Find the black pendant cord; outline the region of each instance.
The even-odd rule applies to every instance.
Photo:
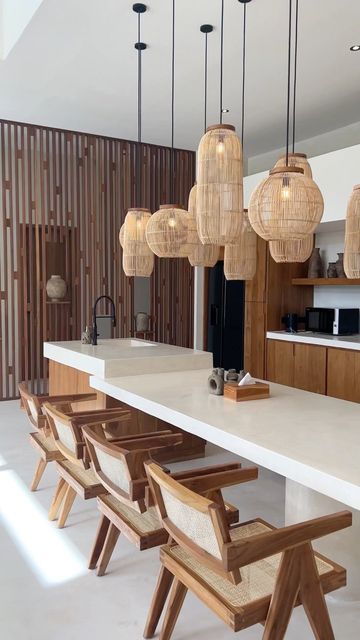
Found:
[[[171,146],[170,169],[170,202],[174,204],[174,170],[175,166],[174,139],[174,128],[175,106],[175,0],[172,0],[172,47],[171,70]]]
[[[221,0],[221,16],[220,39],[220,124],[224,123],[223,122],[223,69],[224,47],[224,0]]]
[[[244,150],[244,140],[245,118],[245,92],[246,70],[246,7],[246,3],[244,3],[243,24],[243,40],[242,73],[242,111],[241,132],[241,136],[242,150]]]
[[[290,124],[290,103],[291,81],[291,54],[292,32],[292,0],[289,0],[289,24],[288,47],[288,71],[287,94],[287,112],[286,135],[286,166],[288,166],[289,154],[289,146]]]
[[[296,122],[296,99],[297,77],[297,70],[298,48],[298,26],[299,8],[299,4],[298,0],[295,0],[295,33],[294,56],[294,76],[293,99],[293,121],[292,144],[292,152],[295,153],[295,142],[296,128],[295,130]]]
[[[206,132],[207,126],[207,102],[208,80],[208,34],[206,31],[205,36],[205,41],[204,64],[204,133]]]
[[[138,62],[137,69],[138,73],[137,90],[137,119],[138,135],[136,151],[136,166],[135,170],[136,188],[136,207],[141,207],[142,203],[142,196],[143,192],[142,187],[142,149],[141,145],[142,139],[142,53],[146,48],[146,44],[141,41],[141,16],[146,10],[146,6],[141,3],[135,3],[133,6],[133,11],[137,13],[137,41],[134,45],[138,55]]]

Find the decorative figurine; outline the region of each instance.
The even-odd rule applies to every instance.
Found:
[[[238,377],[239,377],[237,372],[236,369],[229,369],[226,376],[226,381],[238,381]]]
[[[81,339],[81,343],[84,344],[91,344],[91,334],[89,329],[87,325],[85,331],[82,332]]]
[[[210,394],[217,395],[219,396],[224,394],[224,370],[220,368],[214,369],[212,373],[208,379],[208,389]],[[220,371],[223,374],[219,374]]]
[[[335,264],[336,268],[336,273],[338,278],[346,278],[346,275],[344,269],[344,253],[338,253],[338,258]]]
[[[320,254],[320,248],[314,248],[311,255],[309,262],[308,269],[308,278],[319,278],[323,277],[323,265],[322,260]]]
[[[330,278],[335,278],[337,277],[337,273],[336,264],[335,262],[329,262],[327,272],[327,277]]]

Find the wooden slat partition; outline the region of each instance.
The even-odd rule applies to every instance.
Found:
[[[47,364],[42,355],[43,340],[64,340],[79,339],[84,326],[91,323],[91,310],[97,295],[107,294],[115,299],[118,320],[116,337],[129,336],[133,327],[134,279],[125,277],[121,266],[122,254],[118,239],[118,233],[128,208],[135,205],[135,160],[138,143],[87,134],[0,120],[0,177],[1,199],[0,232],[0,399],[17,398],[17,385],[20,380],[29,381],[34,392],[42,393],[47,387]],[[193,271],[187,260],[157,260],[151,282],[151,308],[157,340],[184,346],[193,346]],[[170,184],[174,180],[175,202],[185,205],[195,176],[195,153],[183,150],[175,150],[174,176],[170,176],[170,149],[142,143],[143,173],[143,202],[139,204],[154,211],[170,197]],[[60,303],[50,303],[45,290],[47,279],[56,272],[64,278],[68,285],[66,300]]]

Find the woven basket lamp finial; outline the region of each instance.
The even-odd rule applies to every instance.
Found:
[[[243,210],[243,165],[241,143],[233,126],[221,124],[209,127],[200,142],[198,150],[197,211],[197,225],[199,237],[203,244],[223,245],[234,242],[239,238],[242,226]]]
[[[151,250],[160,258],[184,257],[188,257],[189,253],[188,238],[188,212],[179,205],[166,204],[159,207],[161,208],[151,216],[148,222],[146,230],[146,240]]]
[[[360,278],[360,184],[353,187],[353,191],[348,204],[347,210],[345,232],[344,266],[346,276],[350,279]]]
[[[195,184],[190,191],[188,205],[188,241],[190,249],[189,257],[188,258],[191,266],[198,267],[213,267],[219,259],[220,247],[213,245],[206,245],[202,244],[198,235],[196,216],[196,201],[197,185]]]
[[[269,172],[269,176],[261,182],[251,195],[249,206],[249,220],[254,230],[265,240],[281,240],[302,239],[314,232],[322,217],[324,206],[323,197],[315,182],[311,178],[304,175],[303,169],[295,166],[286,166],[284,167],[275,167]]]
[[[239,240],[234,244],[226,245],[224,251],[224,272],[226,280],[251,280],[255,277],[257,262],[257,236],[250,224],[248,218],[248,211],[244,209],[242,229]]]
[[[154,255],[147,243],[146,238],[146,228],[152,213],[147,209],[136,208],[128,210],[123,227],[124,227],[123,252],[123,268],[126,276],[150,277],[154,267]]]

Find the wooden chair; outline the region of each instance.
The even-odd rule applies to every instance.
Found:
[[[98,506],[102,515],[89,563],[89,569],[97,569],[97,576],[104,575],[119,536],[121,532],[141,551],[166,543],[168,536],[159,519],[155,507],[146,502],[148,483],[143,463],[153,457],[163,459],[169,452],[169,447],[181,443],[181,435],[166,431],[153,434],[141,434],[130,439],[126,436],[115,443],[106,442],[100,431],[96,433],[94,427],[86,426],[83,430],[95,475],[109,493],[97,498]],[[207,491],[218,491],[218,477],[220,469],[225,469],[231,474],[240,465],[223,465],[215,467],[176,473],[176,477],[191,485],[196,482],[201,474]],[[221,497],[221,503],[226,511],[228,521],[233,522],[238,520],[238,510],[230,505],[224,505]],[[257,478],[257,470],[242,470],[245,480]]]
[[[22,407],[26,412],[32,427],[37,430],[29,434],[30,441],[40,455],[30,487],[31,492],[37,489],[46,467],[48,463],[63,458],[55,443],[48,425],[46,417],[42,410],[43,404],[47,401],[64,412],[71,413],[73,403],[84,402],[96,400],[97,394],[93,393],[58,395],[36,395],[31,393],[24,382],[18,385]]]
[[[85,424],[94,423],[101,429],[112,423],[128,422],[130,418],[130,411],[122,409],[98,410],[93,412],[75,413],[65,413],[48,403],[44,403],[43,407],[56,447],[62,458],[56,462],[59,479],[49,513],[49,520],[55,520],[59,512],[58,528],[64,527],[77,494],[85,500],[91,499],[107,491],[98,480],[90,468],[81,426]]]
[[[144,633],[145,638],[153,637],[171,588],[171,592],[159,640],[170,640],[188,588],[235,632],[258,623],[264,624],[263,640],[283,640],[294,606],[303,605],[316,640],[335,640],[325,600],[324,594],[346,585],[346,570],[312,550],[312,541],[350,526],[352,522],[352,514],[346,511],[278,529],[259,519],[229,527],[218,504],[188,489],[165,473],[155,463],[146,463],[146,469],[162,523],[170,537],[170,542],[160,550],[161,568]]]

